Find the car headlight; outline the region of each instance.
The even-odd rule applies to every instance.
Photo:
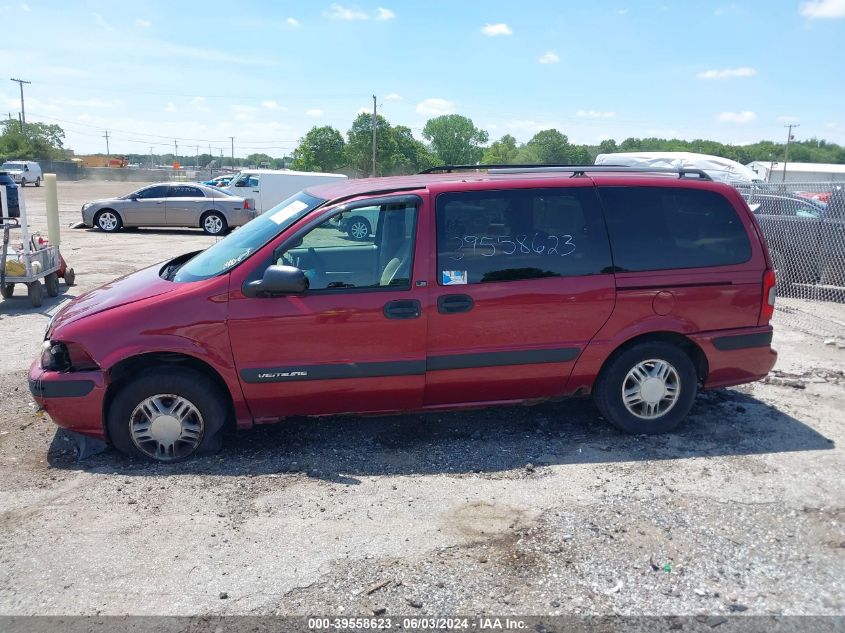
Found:
[[[70,356],[67,347],[64,343],[47,340],[42,344],[41,363],[42,369],[56,371],[68,371],[71,367]]]

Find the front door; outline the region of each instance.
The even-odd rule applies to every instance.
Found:
[[[615,287],[607,235],[591,181],[565,188],[448,192],[436,195],[436,256],[429,322],[425,405],[430,407],[550,397],[564,394],[568,378],[581,351],[610,316],[614,306]]]
[[[166,222],[166,204],[168,185],[154,185],[138,191],[136,199],[128,199],[120,210],[125,225],[132,226],[163,226]]]
[[[275,249],[275,264],[294,265],[304,270],[311,286],[303,295],[256,298],[245,297],[238,286],[230,290],[229,331],[235,360],[246,399],[257,422],[272,421],[284,416],[409,410],[421,407],[425,377],[426,311],[427,288],[414,284],[414,279],[426,271],[428,239],[417,237],[417,225],[423,223],[427,210],[418,197],[403,196],[380,203],[374,234],[365,240],[354,240],[341,230],[337,214],[322,218],[316,226],[303,227]],[[249,273],[249,279],[260,277],[273,258],[263,261]]]

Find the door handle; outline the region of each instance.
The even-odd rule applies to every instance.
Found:
[[[461,294],[454,294],[452,295],[442,295],[437,299],[438,312],[442,314],[451,314],[471,311],[474,306],[474,301],[469,295]]]
[[[418,318],[421,314],[421,303],[417,300],[395,300],[385,304],[383,311],[385,317],[391,319],[409,319]]]

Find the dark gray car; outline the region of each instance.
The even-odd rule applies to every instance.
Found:
[[[155,226],[198,227],[212,235],[224,234],[231,228],[245,224],[257,215],[254,200],[231,195],[214,187],[193,183],[159,183],[146,186],[124,196],[90,202],[82,205],[82,221],[87,226],[94,226],[106,232],[115,232],[124,227],[151,227]]]

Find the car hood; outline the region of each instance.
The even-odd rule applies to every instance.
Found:
[[[159,263],[117,279],[84,294],[70,302],[53,317],[48,332],[48,337],[59,327],[91,315],[99,313],[124,305],[175,291],[180,285],[163,279],[158,275],[163,265]]]
[[[86,204],[96,205],[105,204],[114,204],[119,202],[123,202],[126,200],[117,196],[112,198],[100,199],[90,201]]]

